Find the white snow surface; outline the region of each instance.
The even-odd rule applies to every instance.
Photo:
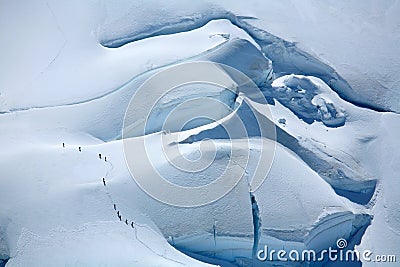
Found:
[[[338,238],[346,238],[352,246],[379,254],[396,254],[400,243],[399,176],[399,80],[400,4],[398,0],[336,1],[224,1],[214,2],[203,0],[195,3],[181,0],[164,2],[154,1],[19,1],[0,1],[0,138],[0,262],[5,259],[7,267],[20,266],[216,266],[202,260],[225,266],[257,266],[252,259],[254,250],[267,244],[274,249],[323,249],[334,244]],[[134,134],[131,142],[156,139],[163,135],[160,121],[172,106],[194,96],[213,97],[229,104],[230,109],[217,110],[201,105],[189,107],[187,115],[208,111],[223,125],[236,126],[230,116],[234,113],[243,118],[250,136],[244,140],[241,135],[229,141],[217,125],[199,121],[189,127],[179,145],[186,156],[194,158],[203,139],[211,140],[220,154],[210,168],[199,174],[182,173],[171,167],[162,156],[162,147],[155,141],[150,156],[160,158],[156,167],[177,183],[194,186],[212,181],[229,159],[224,153],[228,145],[240,152],[246,149],[243,142],[250,143],[250,161],[246,169],[248,175],[255,171],[262,142],[270,142],[264,137],[260,137],[249,113],[250,107],[260,113],[267,125],[276,124],[278,142],[272,167],[264,183],[253,195],[257,203],[252,203],[246,178],[221,199],[208,205],[195,208],[178,208],[158,202],[142,191],[132,178],[125,163],[121,134],[124,114],[130,99],[144,81],[155,73],[178,63],[197,60],[213,60],[240,69],[263,89],[273,116],[263,113],[260,99],[244,92],[236,99],[223,96],[209,88],[196,88],[187,92],[179,90],[165,99],[145,136]],[[375,266],[374,262],[363,262],[363,266]],[[242,171],[238,165],[233,172]],[[142,159],[137,155],[139,166]]]

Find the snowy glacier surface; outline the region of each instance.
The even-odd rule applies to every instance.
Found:
[[[325,260],[320,262],[260,262],[255,254],[266,245],[273,250],[314,250],[318,253],[329,247],[335,247],[339,238],[347,240],[347,249],[370,250],[375,255],[396,255],[400,242],[400,166],[400,92],[400,81],[397,72],[400,68],[400,0],[334,1],[211,1],[157,0],[143,1],[21,1],[0,1],[0,137],[0,266],[12,267],[79,266],[379,266],[374,262],[364,260],[347,262]],[[152,158],[152,168],[169,182],[184,187],[197,187],[218,182],[217,178],[226,172],[225,166],[230,166],[229,175],[243,178],[218,199],[195,207],[179,207],[164,203],[153,197],[134,179],[128,163],[125,140],[129,141],[135,166],[152,181],[146,158]],[[157,74],[183,63],[212,62],[222,64],[221,71],[233,88],[224,88],[211,84],[185,84],[163,93],[156,103],[151,102],[156,89],[143,92],[142,85]],[[166,155],[170,152],[173,160],[183,159],[206,167],[197,172],[185,171],[186,165],[175,166]],[[256,94],[230,72],[229,68],[236,69],[245,75],[258,90]],[[256,188],[252,188],[251,177],[258,177],[260,166],[267,166],[268,175]],[[131,98],[141,94],[144,98],[132,107]],[[149,144],[144,156],[140,148],[143,143]],[[213,156],[212,163],[201,160]]]

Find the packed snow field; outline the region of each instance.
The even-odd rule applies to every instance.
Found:
[[[256,255],[265,245],[271,250],[314,250],[318,253],[329,247],[337,248],[340,237],[347,241],[346,249],[369,250],[375,255],[396,255],[400,242],[399,176],[400,84],[396,71],[400,66],[400,20],[400,0],[323,2],[311,0],[300,3],[296,1],[198,1],[194,3],[182,0],[160,1],[51,1],[0,1],[1,67],[0,88],[0,266],[342,266],[378,266],[374,261],[277,261],[260,261]],[[145,158],[152,159],[153,168],[170,182],[181,186],[196,187],[212,183],[225,172],[227,166],[232,177],[243,177],[227,193],[205,205],[182,207],[166,204],[152,197],[133,179],[128,157],[141,175],[151,181],[152,176]],[[255,92],[239,82],[227,68],[219,70],[226,82],[233,85],[234,90],[209,84],[187,84],[169,91],[142,88],[149,79],[185,64],[210,61],[232,67],[246,75],[259,90]],[[206,167],[196,172],[183,170],[169,162],[168,153],[173,153],[173,160],[183,159]],[[255,188],[251,186],[251,177],[257,176],[263,167],[269,170],[266,179]],[[152,104],[152,96],[159,93],[163,95]],[[131,101],[132,97],[140,95],[140,102]],[[187,197],[180,202],[196,203]],[[146,112],[151,106],[153,111],[145,118]],[[272,146],[273,154],[265,154]],[[143,143],[150,147],[141,149]]]

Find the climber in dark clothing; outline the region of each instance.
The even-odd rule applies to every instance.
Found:
[[[128,224],[128,220],[126,218],[125,222],[127,226]]]
[[[105,161],[107,161],[107,157],[104,157]]]
[[[102,177],[103,185],[106,186],[106,182],[104,177],[103,179]]]
[[[62,143],[62,146],[65,147],[65,143]]]
[[[99,154],[99,159],[101,159],[101,154],[99,152],[98,156]]]
[[[79,152],[81,152],[81,147],[78,147]]]
[[[118,215],[119,220],[122,221],[121,215]]]
[[[114,208],[115,211],[116,209],[116,204],[113,204]]]
[[[133,222],[131,222],[131,227],[134,228]]]

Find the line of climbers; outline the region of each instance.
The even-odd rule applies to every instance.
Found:
[[[117,210],[117,217],[118,217],[120,221],[122,221],[122,217],[119,210],[118,212],[116,204],[113,204],[113,207],[116,212]],[[102,181],[104,186],[106,186],[106,181],[104,176],[102,179]],[[79,153],[80,152],[82,152],[82,148],[80,145],[78,148]],[[102,155],[100,152],[98,155],[99,160],[100,159],[102,159]],[[130,226],[134,229],[135,227],[133,222],[131,222]],[[128,221],[129,220],[125,219],[125,224],[128,225],[129,225]],[[65,144],[63,141],[62,146],[64,148],[65,148]],[[107,157],[105,156],[104,155],[104,160],[107,161]]]
[[[82,152],[82,148],[80,145],[78,148],[79,153],[80,152]],[[99,159],[102,159],[102,155],[100,152],[98,155]],[[65,144],[63,141],[62,146],[64,148],[65,148]],[[104,160],[107,161],[107,157],[105,155]]]
[[[122,221],[122,217],[119,210],[117,211],[116,205],[117,204],[113,204],[115,212],[116,210],[117,212],[117,218],[118,217],[120,221]],[[132,221],[130,225],[134,230],[135,226],[134,228],[134,224]],[[128,220],[129,219],[125,219],[125,224],[128,225],[129,225]]]

